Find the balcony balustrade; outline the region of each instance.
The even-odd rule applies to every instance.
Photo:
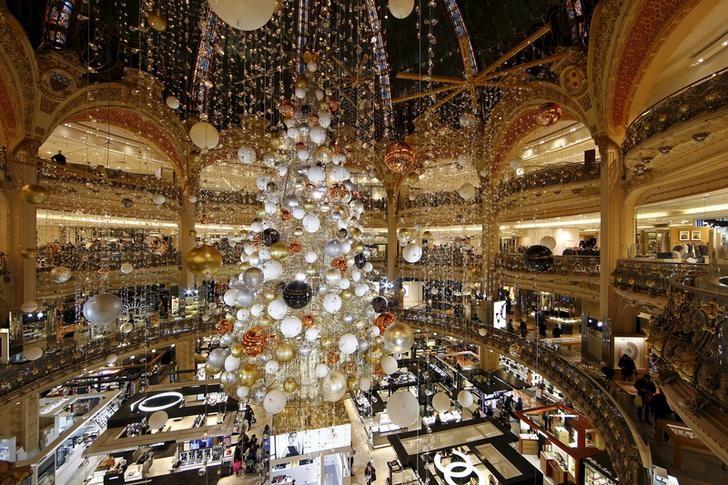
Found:
[[[441,192],[418,194],[411,199],[405,198],[400,199],[399,204],[399,211],[404,210],[431,207],[436,207],[439,209],[445,206],[451,205],[462,206],[471,206],[475,205],[479,207],[481,203],[481,195],[476,187],[476,196],[472,199],[465,200],[458,192]]]
[[[88,249],[84,247],[75,247],[64,245],[50,244],[37,249],[36,267],[38,272],[45,272],[59,266],[64,266],[72,269],[77,272],[94,271],[102,269],[117,270],[124,263],[130,263],[136,268],[144,268],[168,266],[177,266],[181,264],[181,257],[179,251],[174,248],[170,247],[162,252],[156,252],[150,251],[146,248],[117,250],[109,248],[95,249]]]
[[[600,176],[600,165],[598,161],[595,163],[568,163],[548,166],[502,182],[496,187],[495,196],[497,202],[501,201],[514,194],[529,190],[555,185],[597,180]]]
[[[573,255],[567,255],[565,256],[554,256],[554,263],[548,270],[535,273],[550,274],[577,275],[598,276],[600,271],[600,259],[598,255],[591,256]],[[522,254],[500,254],[495,258],[496,267],[502,270],[522,272],[531,272],[526,265]]]
[[[625,154],[654,136],[659,135],[671,127],[700,116],[709,114],[728,106],[728,67],[696,82],[670,95],[653,105],[629,125],[625,141],[622,148]]]
[[[647,294],[654,296],[665,296],[671,280],[689,281],[701,274],[712,272],[728,273],[728,265],[719,265],[697,264],[674,262],[662,262],[658,260],[643,260],[623,259],[618,261],[616,268],[612,274],[614,287],[631,292]]]

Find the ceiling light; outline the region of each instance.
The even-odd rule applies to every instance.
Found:
[[[690,214],[698,214],[706,212],[728,211],[728,204],[719,204],[717,205],[713,205],[700,207],[690,208],[683,210],[682,213],[687,215]]]

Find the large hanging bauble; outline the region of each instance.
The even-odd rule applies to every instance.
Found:
[[[329,313],[335,313],[339,311],[342,305],[342,301],[340,296],[334,293],[327,293],[323,300],[323,305],[325,310]]]
[[[303,327],[303,323],[298,317],[294,316],[287,316],[281,321],[280,328],[281,332],[285,338],[293,338],[297,336],[301,333]]]
[[[290,377],[284,380],[283,384],[283,388],[286,393],[290,394],[295,392],[299,389],[300,385],[297,379]]]
[[[131,263],[125,262],[120,267],[120,272],[123,274],[127,275],[133,272],[134,268],[134,267]]]
[[[205,244],[199,247],[191,249],[185,256],[185,263],[188,269],[193,273],[199,276],[204,275],[212,275],[218,272],[222,266],[222,255],[218,249],[209,245]]]
[[[286,363],[294,359],[295,355],[295,351],[294,346],[287,342],[281,342],[276,348],[274,354],[274,358],[280,363]]]
[[[210,351],[207,360],[207,365],[215,369],[222,369],[228,354],[223,348],[217,348]]]
[[[404,19],[410,15],[414,8],[414,0],[389,0],[388,7],[393,16],[399,19]]]
[[[523,257],[524,263],[529,271],[538,272],[544,272],[551,268],[554,262],[553,254],[550,249],[545,246],[537,245],[533,245],[526,250]]]
[[[458,189],[458,193],[464,200],[469,201],[475,198],[477,191],[476,187],[470,183],[466,182]]]
[[[38,360],[43,354],[43,349],[37,346],[31,346],[23,350],[23,355],[27,360],[32,361]]]
[[[384,158],[384,164],[393,174],[408,174],[412,172],[416,165],[415,153],[411,146],[404,142],[395,142],[388,145]]]
[[[277,414],[283,411],[286,405],[287,401],[287,397],[285,393],[277,389],[270,391],[264,396],[263,402],[263,406],[266,412],[270,414]]]
[[[419,417],[419,404],[417,399],[413,394],[408,391],[396,391],[388,400],[386,409],[390,420],[395,424],[401,428],[413,426],[417,421]]]
[[[392,313],[388,312],[384,312],[377,316],[375,320],[375,324],[377,328],[381,331],[379,332],[383,334],[389,326],[393,324],[397,321],[397,317]]]
[[[550,236],[545,236],[540,239],[539,244],[548,248],[549,250],[553,251],[555,247],[557,242],[554,237]]]
[[[349,333],[342,335],[339,339],[338,345],[339,349],[343,355],[348,355],[352,354],[357,351],[358,345],[358,341],[355,335]]]
[[[175,96],[171,95],[166,97],[165,102],[169,108],[173,109],[174,110],[178,109],[180,106],[180,102],[178,98]]]
[[[271,246],[280,240],[280,235],[278,231],[272,228],[268,228],[263,231],[262,235],[262,239],[264,244],[269,247]]]
[[[152,413],[148,420],[148,424],[151,429],[156,431],[161,429],[165,425],[169,418],[168,414],[165,410],[160,410]]]
[[[121,315],[123,303],[121,299],[115,295],[107,293],[102,293],[89,298],[83,306],[83,312],[84,316],[90,323],[97,324],[104,324],[109,323],[116,319]]]
[[[312,295],[312,290],[309,284],[304,281],[294,280],[286,285],[283,291],[283,299],[288,306],[294,309],[300,309],[305,307],[310,302]]]
[[[59,266],[52,269],[50,273],[50,279],[55,283],[61,284],[66,282],[70,280],[72,276],[72,271],[68,268],[63,266]]]
[[[20,193],[23,200],[29,203],[34,204],[41,204],[47,200],[49,195],[47,190],[42,186],[38,184],[26,184],[21,187]]]
[[[218,145],[220,137],[217,129],[208,122],[201,121],[194,124],[191,128],[189,134],[192,141],[198,148],[205,149],[213,149]]]
[[[377,296],[372,299],[371,305],[375,312],[379,313],[384,312],[388,308],[388,304],[387,299],[382,296]]]
[[[263,283],[264,279],[264,272],[260,268],[254,267],[250,267],[243,272],[243,281],[246,285],[254,287],[259,285]]]
[[[347,377],[345,373],[338,369],[331,369],[322,380],[321,385],[321,392],[324,400],[330,402],[336,402],[341,400],[347,392]]]
[[[397,360],[391,356],[386,356],[380,361],[380,365],[385,374],[390,375],[395,373],[399,368]]]
[[[268,304],[267,311],[269,316],[275,320],[279,320],[283,318],[286,314],[288,310],[288,306],[284,300],[279,298],[273,300]]]
[[[264,26],[272,17],[277,4],[277,0],[209,0],[210,7],[219,18],[232,27],[239,30],[248,31],[256,30]]]
[[[442,413],[449,411],[451,407],[451,401],[448,395],[444,392],[438,392],[433,396],[432,401],[432,406],[437,412]]]
[[[460,405],[465,408],[472,406],[473,402],[473,397],[472,393],[466,390],[461,390],[457,396],[457,400]]]
[[[404,259],[409,263],[414,263],[418,262],[421,258],[423,253],[422,247],[418,243],[414,242],[409,242],[403,249],[402,254]]]
[[[241,146],[237,152],[238,158],[241,163],[248,165],[252,164],[256,158],[256,154],[255,150],[247,146]]]
[[[266,331],[262,326],[257,325],[252,327],[243,334],[242,342],[243,349],[246,355],[253,357],[260,355],[265,350],[268,338]]]
[[[250,387],[256,383],[260,377],[260,371],[255,365],[250,363],[246,363],[239,368],[238,373],[238,382],[242,385]]]
[[[391,352],[396,352],[400,353],[408,351],[412,346],[414,342],[414,334],[411,328],[406,323],[398,322],[386,328],[382,336],[385,349]]]

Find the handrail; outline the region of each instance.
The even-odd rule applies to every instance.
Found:
[[[600,256],[574,255],[553,255],[554,264],[548,270],[539,272],[545,274],[582,274],[590,276],[595,276],[599,274],[600,270]],[[529,272],[522,254],[498,254],[495,259],[495,264],[499,269],[510,271]]]
[[[94,182],[132,190],[142,190],[146,191],[153,187],[155,192],[174,200],[178,200],[181,192],[179,187],[172,183],[158,179],[152,175],[137,174],[101,167],[93,167],[81,164],[72,164],[60,165],[48,160],[38,159],[38,175],[39,179],[55,180],[78,183]]]
[[[718,270],[724,273],[728,272],[728,266],[654,260],[650,261],[627,259],[619,259],[612,275],[613,279],[613,286],[624,290],[628,290],[637,293],[644,293],[652,295],[665,296],[671,280],[678,279],[685,281],[693,278],[699,275]]]
[[[217,322],[211,319],[205,323],[198,317],[181,320],[168,321],[156,326],[145,325],[128,334],[96,339],[82,346],[73,345],[46,349],[41,359],[21,364],[8,364],[0,365],[0,403],[10,400],[14,396],[21,395],[42,383],[49,383],[68,372],[79,371],[92,361],[105,358],[109,354],[127,352],[144,345],[153,345],[155,341],[160,341],[175,337],[212,332]]]
[[[55,249],[50,246],[45,246],[37,250],[36,266],[37,272],[46,272],[58,266],[73,268],[77,272],[81,271],[96,270],[104,268],[117,270],[122,263],[130,263],[136,268],[146,268],[175,265],[181,265],[181,253],[175,248],[170,248],[162,254],[146,250],[114,250],[110,249],[92,250],[81,247],[62,247]]]
[[[692,83],[663,98],[648,108],[631,123],[627,129],[627,135],[621,150],[626,154],[632,149],[651,137],[660,133],[676,123],[685,121],[700,115],[712,112],[721,107],[728,106],[728,67],[727,67]]]
[[[426,207],[440,207],[446,205],[460,205],[469,206],[481,204],[481,195],[478,191],[473,199],[465,199],[456,191],[444,191],[439,192],[420,194],[416,195],[413,200],[403,199],[399,199],[399,210],[405,210]]]
[[[541,187],[585,181],[598,179],[600,175],[600,164],[598,159],[595,163],[589,164],[582,162],[561,164],[548,166],[537,170],[526,173],[522,176],[514,177],[499,183],[495,191],[496,201],[500,201],[516,193]]]
[[[572,402],[589,417],[604,436],[608,452],[621,483],[637,484],[647,482],[647,475],[645,469],[651,467],[651,455],[648,444],[643,439],[634,423],[620,404],[604,387],[580,366],[575,365],[562,357],[553,349],[545,345],[521,338],[504,330],[484,326],[478,322],[461,318],[448,317],[415,310],[398,310],[399,317],[420,327],[431,328],[448,335],[457,336],[491,348],[522,362],[542,374],[559,387]]]

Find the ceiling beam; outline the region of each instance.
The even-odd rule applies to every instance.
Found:
[[[568,56],[570,54],[566,52],[562,52],[549,56],[524,63],[502,70],[494,72],[480,79],[480,81],[484,81],[498,78],[512,73],[521,71],[533,67],[558,61]]]
[[[450,85],[432,89],[418,92],[411,94],[398,97],[392,100],[394,104],[405,102],[445,92],[455,89],[460,89],[461,92],[464,89],[463,84],[465,84],[461,81],[460,85]]]
[[[475,82],[481,80],[494,71],[503,64],[508,61],[524,49],[543,36],[551,32],[551,27],[548,23],[522,41],[498,59],[479,72],[474,78]]]

